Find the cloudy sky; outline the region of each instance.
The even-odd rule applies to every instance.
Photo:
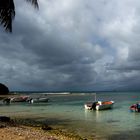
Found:
[[[0,82],[6,84],[10,90],[87,90],[140,90],[140,0],[69,0],[39,0],[39,11],[35,9],[29,4],[28,4],[23,0],[15,0],[16,12],[16,16],[13,25],[13,33],[11,34],[5,33],[2,27],[0,27]]]

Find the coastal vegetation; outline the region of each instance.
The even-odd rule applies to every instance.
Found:
[[[1,83],[0,84],[0,95],[5,95],[9,94],[9,90],[7,86]]]
[[[0,0],[0,24],[4,27],[5,31],[12,32],[12,22],[15,16],[15,7],[14,0]],[[38,8],[38,1],[36,0],[26,0],[26,1],[31,3],[35,8]]]

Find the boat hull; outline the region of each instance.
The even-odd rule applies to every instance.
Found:
[[[113,107],[114,102],[112,101],[108,101],[110,102],[99,104],[100,105],[96,105],[96,110],[101,110],[112,109]]]
[[[36,98],[34,99],[35,98],[32,99],[28,102],[33,103],[39,103],[48,102],[50,100],[47,98]]]
[[[19,97],[15,97],[11,98],[11,102],[26,102],[27,101],[29,97],[27,96],[23,96]]]
[[[114,101],[103,101],[105,102],[97,101],[99,102],[87,103],[83,106],[85,106],[85,109],[90,110],[101,110],[112,109],[113,107]]]
[[[140,104],[132,104],[134,105],[130,106],[130,111],[133,112],[140,112]]]

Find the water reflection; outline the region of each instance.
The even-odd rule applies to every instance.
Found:
[[[94,110],[86,110],[85,108],[85,120],[88,121],[90,120],[98,122],[103,122],[101,121],[105,122],[106,118],[107,120],[111,118],[111,114],[112,110],[104,110],[100,111]]]

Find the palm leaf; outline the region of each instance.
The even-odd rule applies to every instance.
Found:
[[[26,1],[31,3],[35,8],[39,8],[38,4],[38,0],[26,0]]]
[[[14,19],[15,15],[15,8],[13,0],[1,0],[0,5],[0,24],[4,26],[5,30],[9,32],[12,32],[12,20]]]
[[[15,16],[15,11],[14,0],[0,0],[0,23],[4,28],[6,31],[11,32],[12,32],[12,22]],[[31,3],[34,7],[38,9],[39,5],[38,7],[38,3],[37,0],[26,0],[26,1]]]

